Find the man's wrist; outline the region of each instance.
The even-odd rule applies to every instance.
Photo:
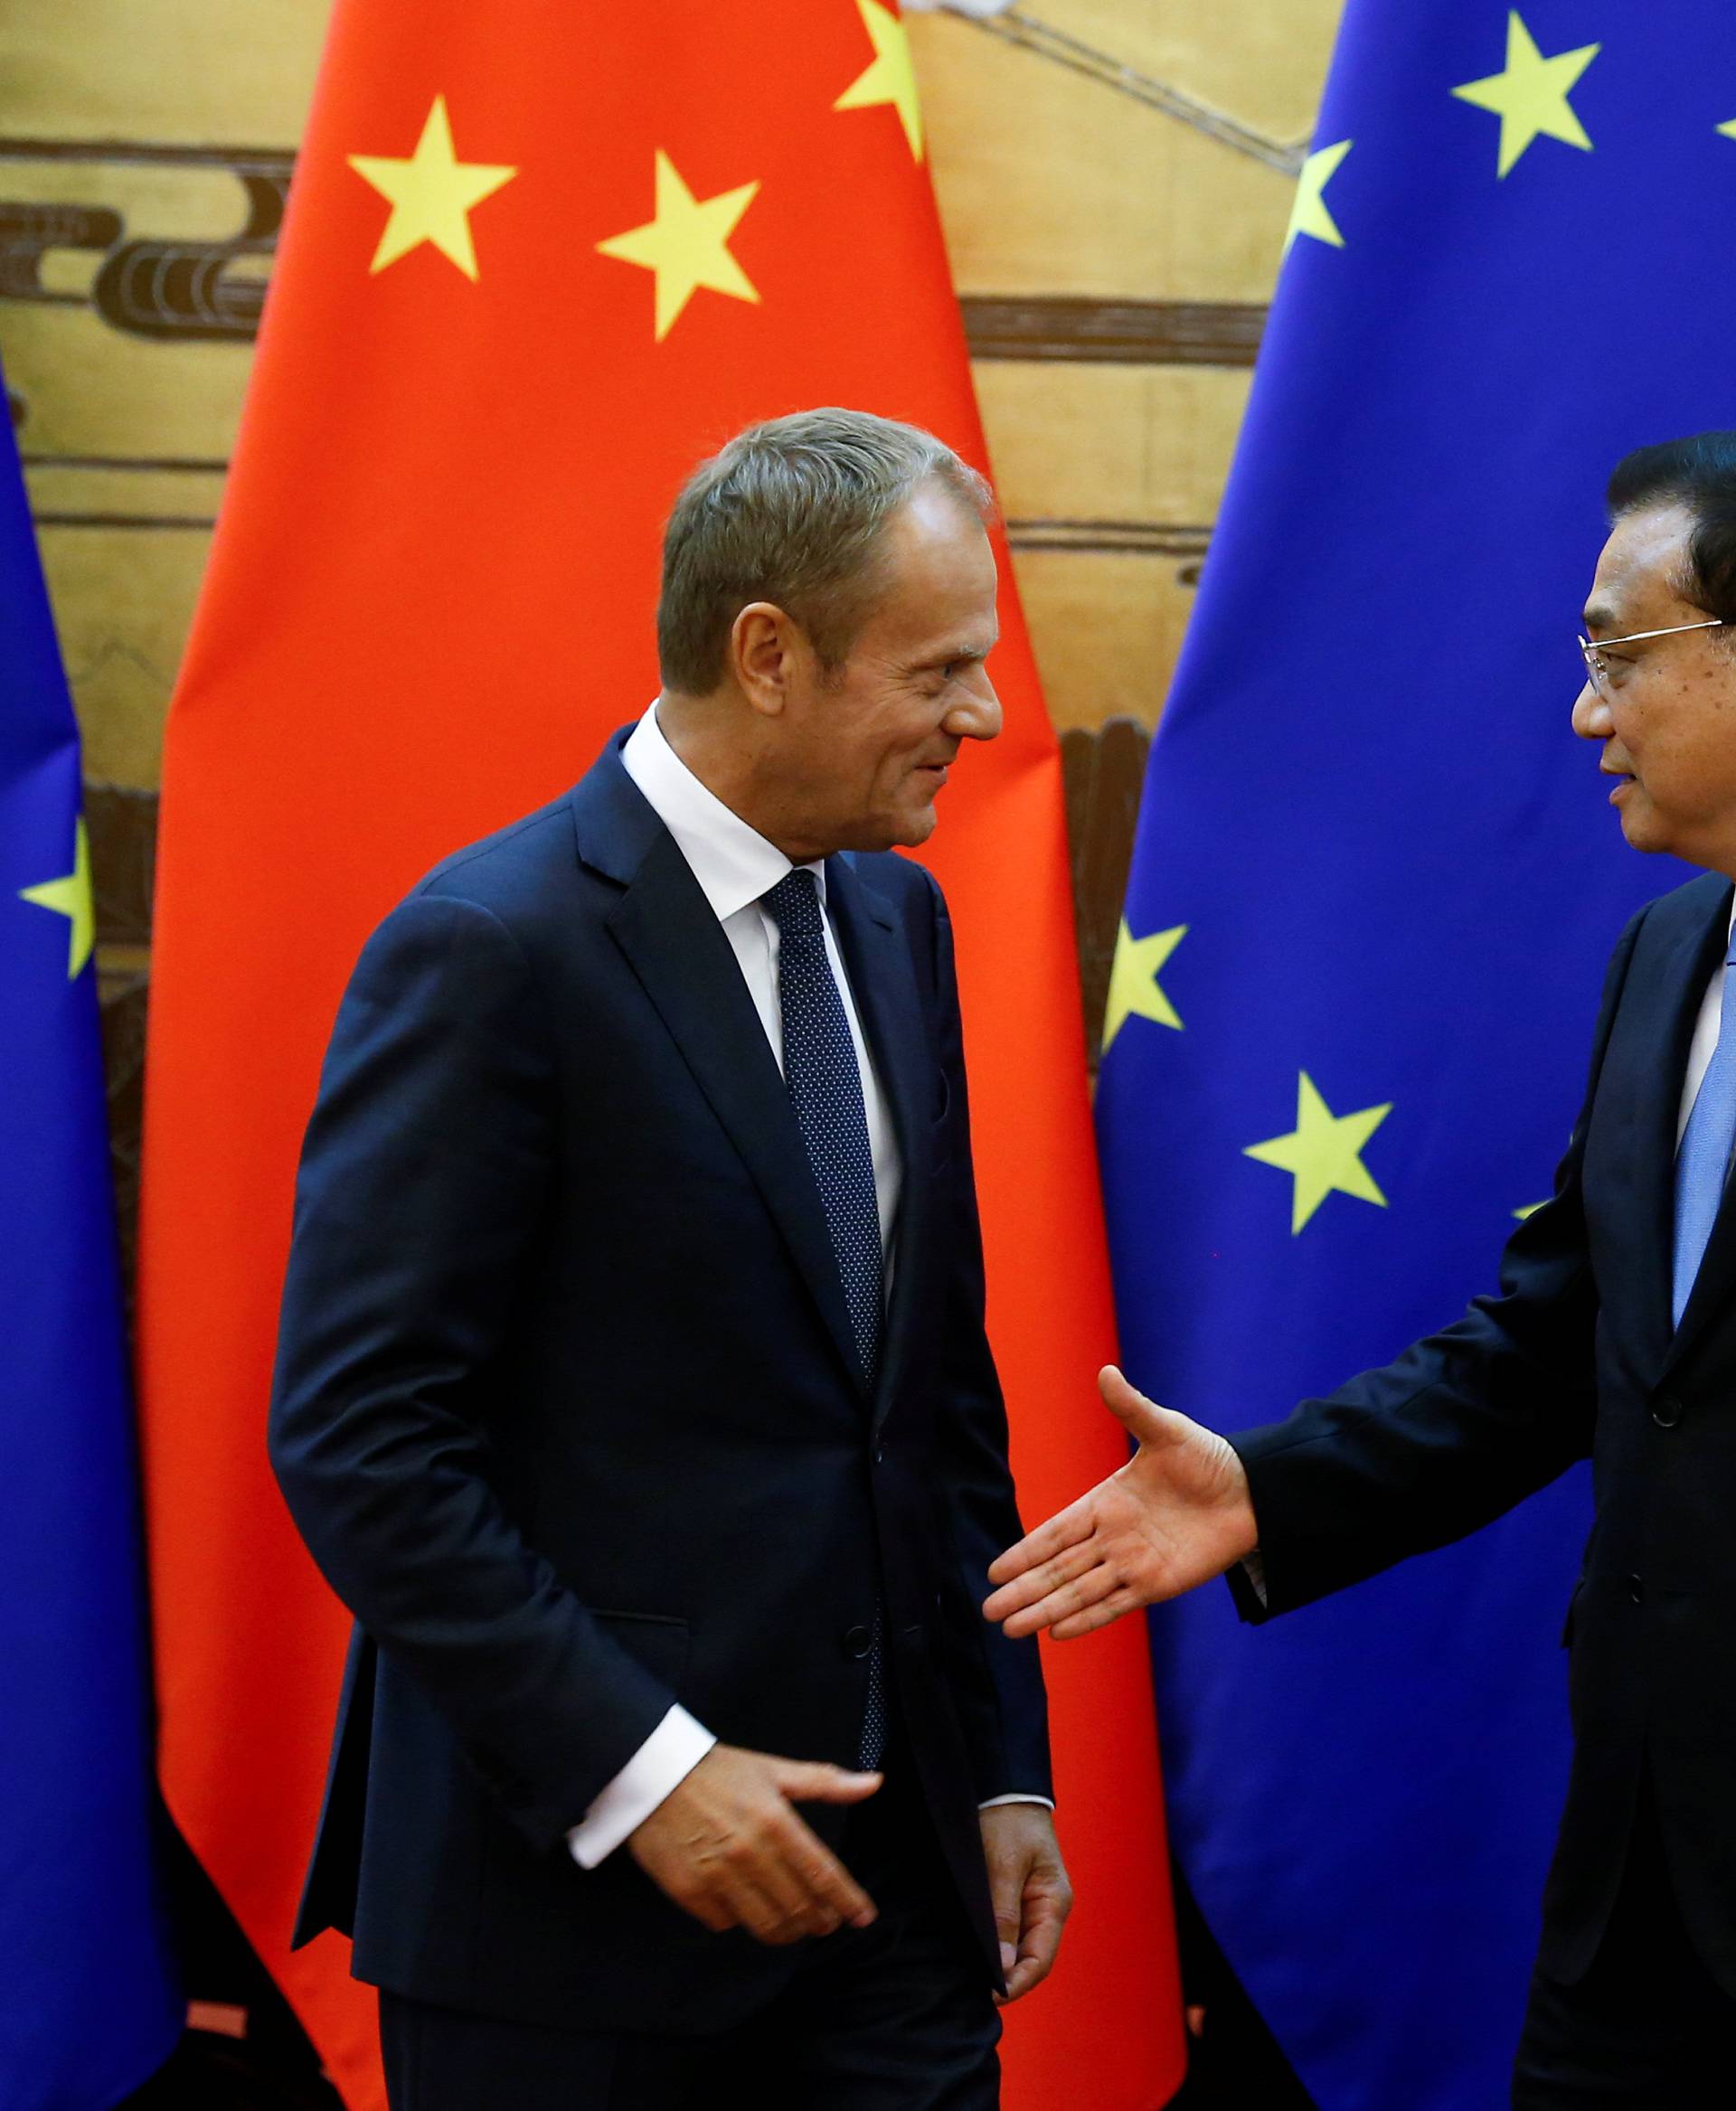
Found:
[[[718,1741],[683,1708],[673,1705],[637,1753],[590,1804],[584,1820],[568,1831],[567,1839],[572,1859],[583,1868],[593,1869],[613,1852],[674,1792]]]

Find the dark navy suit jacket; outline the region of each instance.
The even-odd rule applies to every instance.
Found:
[[[1729,1188],[1680,1327],[1672,1326],[1674,1166],[1679,1107],[1690,1043],[1709,978],[1725,955],[1731,883],[1708,874],[1646,907],[1621,936],[1606,980],[1586,1099],[1550,1202],[1517,1229],[1506,1249],[1500,1296],[1477,1300],[1460,1322],[1288,1420],[1231,1438],[1249,1472],[1272,1613],[1287,1610],[1487,1522],[1582,1457],[1593,1459],[1596,1515],[1566,1624],[1575,1750],[1567,1805],[1545,1899],[1542,1964],[1552,1976],[1571,1982],[1593,1957],[1620,1882],[1641,1776],[1649,1771],[1675,1890],[1696,1947],[1729,1993],[1736,1995],[1736,1201]],[[1240,1576],[1232,1583],[1248,1617],[1266,1616]]]
[[[1018,1536],[1002,1404],[984,1331],[982,1271],[948,919],[933,880],[895,854],[828,860],[826,900],[903,1155],[895,1268],[878,1385],[864,1390],[820,1202],[779,1070],[729,943],[675,844],[619,764],[619,735],[571,796],[443,862],[369,941],[341,1007],[303,1155],[271,1418],[271,1458],[299,1530],[357,1625],[298,1939],[331,1925],[354,1932],[356,1974],[393,1991],[486,2014],[590,2029],[723,2028],[780,1985],[797,1954],[708,1932],[665,1899],[623,1849],[590,1873],[573,1865],[563,1837],[677,1700],[725,1741],[853,1766],[867,1694],[866,1631],[882,1591],[899,1708],[941,1851],[999,1983],[976,1807],[998,1794],[1049,1792],[1043,1696],[1034,1649],[992,1635],[977,1611],[992,1557]],[[835,1840],[841,1814],[812,1807],[810,1822]]]

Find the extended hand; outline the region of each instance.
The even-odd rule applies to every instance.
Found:
[[[1244,1468],[1226,1440],[1186,1418],[1156,1406],[1110,1365],[1099,1374],[1104,1401],[1138,1443],[1129,1463],[998,1558],[987,1573],[998,1588],[984,1605],[985,1615],[1017,1638],[1047,1627],[1061,1641],[1084,1635],[1134,1608],[1180,1595],[1255,1550],[1258,1535]]]
[[[673,1901],[717,1933],[740,1926],[762,1943],[780,1946],[831,1933],[844,1922],[866,1927],[877,1916],[872,1901],[791,1807],[797,1802],[860,1803],[879,1789],[881,1777],[717,1744],[627,1841],[641,1867]]]
[[[1005,2002],[1015,2001],[1039,1984],[1052,1967],[1074,1895],[1062,1861],[1050,1810],[1038,1804],[1011,1804],[981,1810],[979,1819],[1006,1984]]]

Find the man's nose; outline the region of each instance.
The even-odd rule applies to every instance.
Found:
[[[986,672],[979,671],[966,699],[955,706],[945,721],[945,729],[958,738],[987,741],[997,737],[1003,729],[1004,712],[996,693]]]
[[[1582,686],[1572,708],[1571,725],[1576,735],[1586,740],[1607,740],[1613,733],[1613,722],[1609,705],[1588,680]]]

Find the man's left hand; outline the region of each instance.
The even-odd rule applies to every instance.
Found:
[[[1006,1986],[1005,2002],[1016,2001],[1045,1979],[1053,1965],[1073,1897],[1055,1834],[1052,1814],[1041,1805],[1024,1803],[996,1805],[978,1813]]]

